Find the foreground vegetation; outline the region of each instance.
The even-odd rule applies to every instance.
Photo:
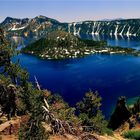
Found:
[[[136,140],[140,140],[140,130],[135,131],[137,130],[133,131],[135,130],[131,131],[133,130],[126,132],[123,134],[125,138],[127,138]]]

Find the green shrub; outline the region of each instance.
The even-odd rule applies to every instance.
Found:
[[[101,105],[101,100],[102,100],[98,93],[99,92],[95,92],[95,93],[91,91],[90,91],[86,93],[85,96],[82,101],[78,102],[77,105],[77,112],[79,113],[79,117],[81,120],[82,125],[84,129],[84,131],[90,132],[94,132],[98,133],[103,134],[107,133],[107,124],[108,124],[103,115],[100,109]]]
[[[137,130],[133,131],[135,130],[131,131],[133,130],[129,131],[128,131],[123,134],[124,137],[127,138],[136,140],[140,140],[140,130],[135,131]]]
[[[106,127],[104,127],[102,131],[104,132],[102,133],[109,135],[109,136],[113,136],[113,130],[110,129]]]

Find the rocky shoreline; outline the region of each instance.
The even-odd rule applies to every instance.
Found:
[[[59,59],[76,58],[84,57],[85,56],[95,54],[109,54],[107,55],[118,54],[127,55],[140,56],[140,51],[138,50],[133,49],[129,48],[115,47],[111,47],[101,48],[103,49],[99,48],[89,48],[87,47],[83,49],[77,48],[70,50],[62,48],[56,49],[57,48],[53,48],[49,49],[49,47],[43,54],[43,52],[39,54],[38,54],[33,51],[22,51],[22,53],[34,55],[42,59],[55,59],[55,60]]]

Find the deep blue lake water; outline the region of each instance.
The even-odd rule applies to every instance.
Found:
[[[128,98],[132,98],[140,95],[140,57],[131,56],[125,55],[91,55],[83,58],[73,59],[60,60],[56,61],[52,60],[42,60],[36,57],[30,55],[20,54],[19,56],[22,67],[26,68],[30,74],[30,78],[34,83],[34,76],[36,76],[38,80],[42,87],[42,88],[46,88],[54,93],[59,93],[64,99],[66,101],[72,106],[74,106],[76,102],[80,101],[83,97],[85,93],[90,90],[90,89],[94,91],[98,91],[102,98],[102,110],[107,119],[110,116],[112,109],[116,103],[118,97],[122,95]],[[95,39],[106,39],[109,45],[118,45],[124,47],[131,47],[135,48],[140,49],[140,40],[135,38],[131,39],[132,38],[98,38],[92,38]],[[93,39],[87,36],[83,36],[83,38],[88,38]]]

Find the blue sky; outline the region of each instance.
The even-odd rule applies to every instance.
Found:
[[[36,16],[38,15],[42,15],[56,19],[62,22],[70,22],[74,21],[93,20],[106,19],[123,18],[140,18],[140,0],[0,0],[0,21],[4,20],[4,18],[8,16],[20,18],[27,17],[31,18]]]

